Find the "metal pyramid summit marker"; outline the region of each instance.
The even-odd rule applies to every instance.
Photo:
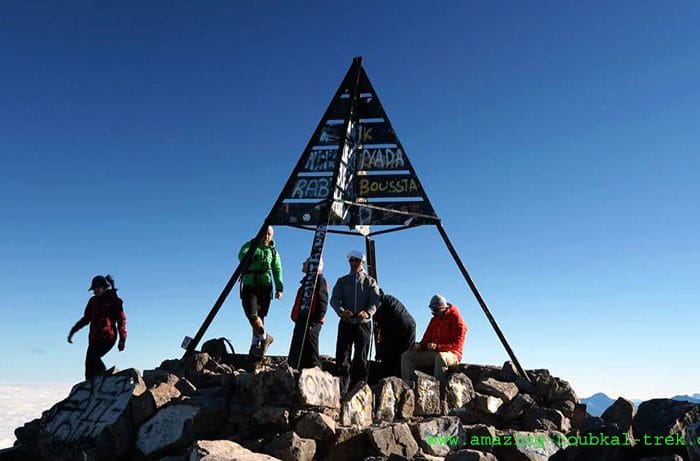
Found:
[[[193,352],[245,268],[249,267],[253,254],[270,225],[285,225],[314,231],[308,271],[304,279],[300,310],[305,311],[310,308],[318,277],[318,269],[328,232],[349,234],[363,237],[366,243],[369,274],[377,279],[373,236],[426,224],[435,225],[459,269],[519,373],[529,380],[493,316],[448,237],[417,176],[362,65],[362,58],[356,57],[341,83],[275,203],[236,269],[193,339],[186,337],[183,343],[187,355]],[[371,225],[399,226],[374,232],[368,231]],[[352,231],[328,230],[333,225],[348,225]],[[288,364],[298,369],[300,364],[300,354],[290,351],[290,357],[299,357],[299,362]]]
[[[437,217],[421,183],[363,67],[361,58],[356,57],[313,134],[270,216],[270,223],[281,225],[346,225],[350,227],[372,225],[423,224],[436,222]]]

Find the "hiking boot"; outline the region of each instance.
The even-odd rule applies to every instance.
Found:
[[[273,342],[275,337],[271,336],[273,335],[267,334],[261,345],[262,353],[261,355],[264,355],[267,351],[269,347]]]

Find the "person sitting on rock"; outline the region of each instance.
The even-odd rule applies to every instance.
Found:
[[[456,306],[449,304],[444,296],[437,294],[432,297],[429,304],[433,316],[420,343],[415,344],[413,350],[404,352],[401,357],[401,371],[403,380],[415,380],[415,369],[422,367],[433,367],[433,376],[441,381],[445,378],[449,366],[456,365],[461,361],[464,343],[467,332],[467,327]]]
[[[101,358],[111,350],[119,336],[118,350],[123,352],[127,336],[126,325],[126,318],[123,308],[123,301],[117,296],[114,281],[111,275],[102,276],[98,275],[93,278],[89,290],[95,294],[89,299],[82,318],[70,330],[67,341],[72,344],[72,338],[75,333],[86,325],[90,324],[89,339],[85,362],[85,379],[89,380],[103,373],[107,369]]]
[[[319,336],[326,312],[328,303],[328,284],[322,273],[323,267],[323,259],[321,258],[318,264],[317,275],[309,308],[301,310],[304,291],[304,284],[306,277],[302,278],[291,313],[291,317],[295,324],[288,357],[288,364],[295,369],[321,367],[319,355]],[[302,272],[306,274],[309,272],[310,260],[308,259],[302,264]]]
[[[376,359],[381,361],[381,377],[396,376],[401,377],[401,355],[412,348],[415,344],[416,330],[416,322],[400,300],[380,289],[381,301],[374,316],[375,335],[377,346]]]

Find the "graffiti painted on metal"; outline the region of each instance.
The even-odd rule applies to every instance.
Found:
[[[415,197],[422,196],[423,192],[419,183],[413,175],[376,175],[374,176],[366,176],[358,177],[356,181],[357,197]]]

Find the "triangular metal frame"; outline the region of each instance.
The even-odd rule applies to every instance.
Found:
[[[309,270],[304,280],[304,289],[300,309],[304,311],[310,307],[318,273],[318,266],[328,232],[362,236],[366,241],[369,271],[376,279],[376,267],[373,236],[423,225],[435,225],[467,283],[520,374],[529,380],[527,376],[449,239],[416,174],[362,65],[362,57],[356,57],[341,83],[286,183],[255,237],[248,251],[234,272],[194,338],[184,345],[187,354],[193,352],[239,278],[243,269],[249,265],[255,248],[259,245],[269,225],[285,225],[314,231]],[[371,225],[396,226],[374,232],[368,232]],[[329,226],[349,226],[351,231],[329,229]]]

